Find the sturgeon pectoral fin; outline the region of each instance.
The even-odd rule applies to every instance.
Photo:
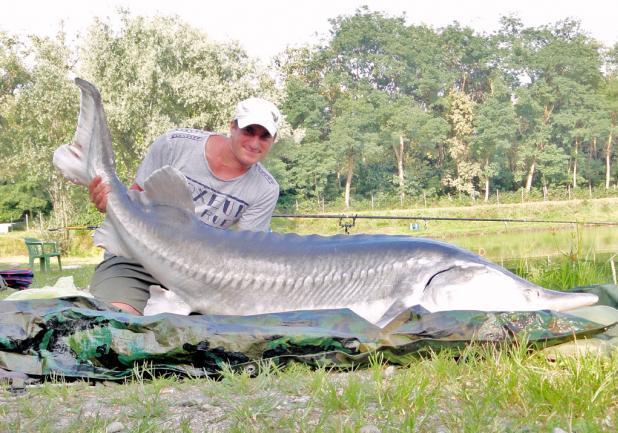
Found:
[[[93,241],[96,246],[104,248],[110,253],[118,256],[122,256],[131,259],[134,257],[132,255],[127,249],[121,238],[111,222],[107,218],[96,231],[93,237]]]
[[[388,309],[379,320],[375,323],[378,327],[383,328],[388,324],[394,319],[404,312],[408,310],[408,306],[407,306],[400,300],[396,300]]]
[[[415,317],[426,315],[430,313],[427,309],[420,305],[407,306],[403,302],[398,300],[399,301],[394,302],[387,312],[374,324],[388,332],[392,332],[398,328],[402,324],[411,320]]]
[[[182,315],[189,315],[192,311],[191,307],[173,292],[165,289],[157,285],[153,285],[149,287],[150,291],[150,297],[144,309],[144,316],[154,315],[164,313],[170,313]]]

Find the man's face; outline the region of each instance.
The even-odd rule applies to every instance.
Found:
[[[238,161],[244,166],[248,167],[263,159],[268,153],[274,141],[274,137],[263,127],[255,124],[246,126],[245,128],[239,128],[235,122],[232,122],[230,126],[231,150]]]

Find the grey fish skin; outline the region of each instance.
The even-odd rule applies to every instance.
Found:
[[[407,236],[373,235],[303,236],[288,234],[218,230],[201,222],[194,213],[192,198],[183,175],[171,166],[158,169],[144,184],[144,192],[128,191],[115,174],[111,139],[99,93],[93,85],[81,79],[75,79],[81,90],[80,116],[74,141],[57,149],[54,155],[54,164],[68,179],[86,186],[95,175],[100,175],[111,185],[105,222],[95,236],[95,242],[115,254],[134,258],[170,291],[151,288],[151,313],[163,312],[248,315],[291,310],[349,308],[377,326],[384,326],[395,316],[411,306],[420,305],[430,311],[458,310],[523,311],[546,309],[561,311],[596,303],[598,297],[590,294],[557,292],[541,288],[470,252],[443,242]]]

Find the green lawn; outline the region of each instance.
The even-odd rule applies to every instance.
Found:
[[[66,383],[61,378],[27,390],[25,395],[12,395],[5,389],[0,389],[0,432],[105,432],[114,423],[120,423],[126,432],[274,432],[428,432],[478,432],[615,433],[618,428],[618,356],[603,358],[592,355],[570,356],[550,362],[539,352],[530,353],[523,346],[500,350],[492,347],[470,346],[461,353],[442,352],[417,359],[407,366],[396,368],[376,362],[368,369],[344,372],[324,369],[313,370],[305,366],[293,364],[285,368],[269,367],[253,379],[245,373],[224,372],[220,380],[166,377],[152,378],[147,368],[136,368],[134,378],[122,385],[105,384],[91,387],[85,382]]]

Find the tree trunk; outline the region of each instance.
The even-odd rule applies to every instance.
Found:
[[[403,202],[405,195],[404,161],[403,162],[404,156],[404,136],[400,134],[399,147],[393,146],[394,148],[396,158],[397,162],[397,169],[399,184],[400,200],[403,204]]]
[[[605,150],[606,175],[605,188],[609,190],[610,184],[611,162],[612,140],[613,140],[612,131],[611,129],[610,131],[606,145]]]
[[[575,143],[574,154],[573,173],[572,180],[572,184],[574,191],[577,187],[577,163],[579,144],[579,138],[576,138]]]
[[[346,209],[349,209],[350,205],[350,195],[352,179],[353,171],[353,156],[351,155],[349,156],[348,157],[347,166],[347,170],[345,188],[345,205]]]
[[[593,156],[596,160],[597,151],[596,149],[597,147],[597,137],[593,137],[593,139],[588,154],[588,167],[590,167]],[[589,184],[593,183],[592,182],[592,178],[591,176],[588,180]]]
[[[488,202],[489,196],[489,188],[490,182],[488,173],[489,167],[489,160],[490,159],[486,158],[485,165],[485,202]]]
[[[53,208],[52,217],[50,223],[52,226],[61,227],[67,227],[69,224],[75,212],[73,204],[69,197],[69,192],[67,182],[62,180],[55,176],[54,176],[49,185],[48,190],[52,203]],[[65,235],[60,240],[61,248],[67,251],[69,248],[69,242],[68,231],[65,231]],[[39,214],[40,225],[42,230],[42,221],[41,214]]]
[[[533,159],[530,165],[529,171],[527,175],[525,190],[526,190],[526,193],[530,193],[532,183],[535,169],[536,160],[534,159]]]
[[[317,177],[314,173],[313,183],[314,182],[313,187],[314,185],[314,192],[317,198],[317,203],[319,207],[320,201],[320,192],[318,188]]]
[[[588,160],[596,159],[597,157],[597,137],[595,136],[592,141],[592,145],[588,156]]]
[[[543,193],[543,197],[544,201],[547,201],[548,199],[548,189],[546,184],[544,183],[542,186]]]

